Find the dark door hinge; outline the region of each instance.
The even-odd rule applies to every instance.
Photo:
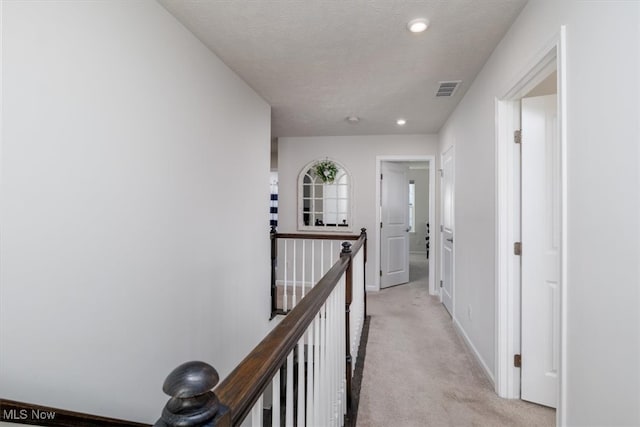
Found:
[[[380,270],[380,271],[379,274],[380,272],[380,277],[382,277],[382,270]]]
[[[443,282],[444,281],[440,280],[440,285],[441,289],[443,286]]]
[[[380,223],[380,227],[382,230],[383,226],[383,224],[381,221]]]
[[[522,255],[522,243],[520,242],[515,242],[514,245],[514,254],[517,255]]]
[[[514,357],[514,367],[516,367],[520,368],[522,363],[521,356],[520,354],[515,354]]]
[[[519,144],[523,143],[522,142],[522,132],[521,130],[518,130],[514,131],[514,143]]]

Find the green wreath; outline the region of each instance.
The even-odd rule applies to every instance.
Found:
[[[325,183],[333,183],[336,177],[338,170],[338,168],[334,162],[329,160],[324,160],[316,163],[313,168],[317,176]]]

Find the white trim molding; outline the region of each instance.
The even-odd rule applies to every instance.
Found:
[[[561,274],[560,331],[559,399],[556,415],[556,424],[562,426],[567,425],[566,412],[567,400],[567,321],[568,285],[569,281],[568,274],[568,228],[567,224],[568,202],[568,162],[567,149],[568,145],[567,132],[567,122],[568,118],[567,107],[567,95],[566,28],[563,24],[560,29],[560,34],[557,46],[557,62],[558,78],[557,82],[559,121],[559,130],[561,157]]]
[[[434,155],[376,155],[376,173],[375,177],[376,183],[375,197],[376,215],[376,224],[381,223],[381,187],[380,183],[381,165],[383,161],[408,162],[427,162],[429,165],[429,211],[428,213],[431,233],[430,248],[435,247],[433,237],[438,235],[433,231],[440,228],[435,223],[435,181],[436,159]],[[438,291],[435,284],[435,261],[436,255],[434,250],[430,249],[430,254],[428,263],[429,273],[429,293],[436,296]],[[369,241],[373,240],[374,244],[374,256],[375,272],[380,271],[380,228],[376,225]],[[367,291],[380,291],[380,277],[377,273],[374,282],[374,286],[368,286]]]
[[[566,123],[567,116],[566,95],[566,28],[562,26],[559,32],[528,64],[503,91],[503,96],[495,99],[496,131],[496,260],[495,270],[496,278],[496,358],[495,389],[499,396],[507,398],[520,398],[520,369],[513,366],[513,356],[520,353],[520,312],[521,308],[520,291],[520,258],[513,255],[513,243],[520,240],[519,165],[515,160],[521,148],[513,143],[513,132],[520,127],[520,99],[552,72],[557,70],[559,140],[561,145],[561,166],[562,228],[561,249],[562,257],[561,268],[560,339],[559,395],[556,419],[557,425],[566,425],[565,410],[567,402],[566,389],[566,338],[567,288],[567,226],[567,173],[566,152],[567,146]]]
[[[519,146],[513,143],[514,131],[520,128],[520,114],[519,101],[508,100],[502,101],[496,99],[496,132],[497,138],[496,157],[496,189],[497,193],[496,202],[496,308],[496,372],[495,385],[497,394],[504,398],[520,398],[520,371],[513,366],[513,355],[520,353],[520,287],[520,259],[513,254],[513,242],[520,241],[519,187],[512,178],[518,175],[517,164],[514,160],[519,154]]]
[[[494,376],[485,361],[481,356],[479,352],[471,340],[462,326],[455,317],[453,320],[453,324],[455,328],[458,333],[463,339],[467,347],[470,351],[478,363],[482,368],[488,380],[495,386],[495,380]]]

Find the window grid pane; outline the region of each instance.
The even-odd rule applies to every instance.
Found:
[[[349,178],[347,172],[340,168],[333,183],[324,183],[316,174],[312,167],[311,169],[307,170],[302,180],[302,220],[304,226],[319,227],[327,227],[346,226],[350,225],[349,202]]]

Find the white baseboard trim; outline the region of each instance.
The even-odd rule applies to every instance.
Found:
[[[410,251],[410,254],[414,254],[423,255],[426,257],[427,252],[425,251]]]
[[[458,320],[454,318],[453,323],[456,330],[460,335],[471,352],[482,368],[485,374],[490,381],[495,390],[495,381],[494,376],[491,372],[484,360],[479,353],[468,336],[466,332],[458,321]]]

